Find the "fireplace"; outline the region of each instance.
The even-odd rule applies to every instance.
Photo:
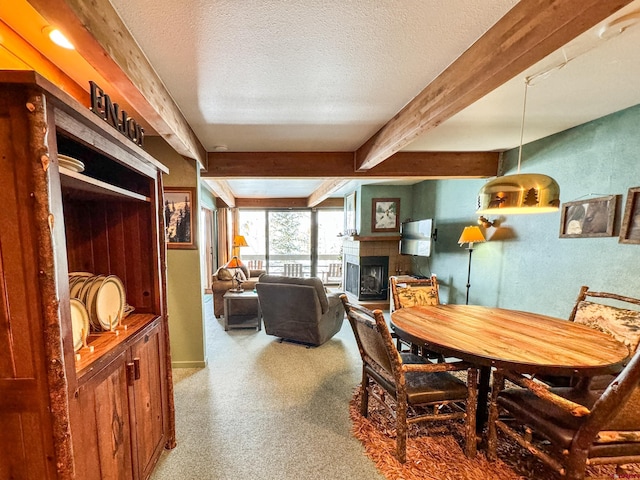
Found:
[[[345,255],[346,266],[345,289],[360,300],[386,300],[388,297],[388,280],[389,256],[369,256],[361,257]]]

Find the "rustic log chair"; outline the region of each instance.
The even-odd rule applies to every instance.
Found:
[[[498,369],[495,373],[489,411],[488,442],[488,457],[492,460],[496,458],[497,436],[498,429],[570,480],[584,478],[586,466],[593,464],[614,464],[621,465],[640,462],[640,352],[639,348],[624,369],[604,391],[564,387],[552,388],[522,375]],[[503,389],[505,378],[523,388]],[[499,418],[499,412],[507,413],[507,417]]]
[[[443,421],[465,418],[465,454],[469,457],[474,457],[476,452],[476,435],[475,431],[477,398],[477,383],[478,369],[465,362],[432,363],[412,353],[398,353],[381,310],[371,311],[348,302],[347,297],[343,294],[341,298],[357,342],[363,363],[361,388],[362,396],[360,411],[363,416],[368,416],[368,401],[370,395],[391,411],[396,420],[396,439],[397,457],[403,464],[406,460],[406,446],[408,425],[419,421]],[[447,372],[467,370],[467,384]],[[385,400],[385,391],[394,401],[395,410]],[[450,405],[451,412],[447,413],[440,410],[443,405]],[[373,383],[381,386],[379,396],[373,388]],[[420,407],[424,413],[417,413],[414,407]]]
[[[590,291],[588,286],[582,286],[568,320],[586,325],[610,335],[627,346],[631,352],[635,352],[640,342],[640,299],[619,295],[614,293]],[[581,379],[569,377],[549,376],[542,375],[537,378],[552,386],[567,386],[574,385]],[[592,389],[604,389],[616,376],[605,375],[589,379],[583,379],[584,382],[588,382]],[[592,301],[595,299],[605,299],[608,304]]]
[[[401,308],[424,305],[437,305],[440,303],[439,298],[439,287],[436,274],[432,274],[430,278],[406,278],[400,279],[394,275],[389,278],[389,282],[393,303],[393,310],[397,310]],[[417,354],[420,353],[423,357],[434,359],[438,361],[445,361],[441,354],[427,350],[426,348],[415,345],[396,337],[397,348],[402,351],[406,345],[410,351]]]

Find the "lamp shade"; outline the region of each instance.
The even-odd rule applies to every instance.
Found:
[[[459,244],[469,243],[471,247],[475,243],[486,242],[485,238],[482,232],[478,226],[468,226],[464,228],[464,229],[458,241]]]
[[[229,262],[224,266],[227,268],[239,268],[245,266],[237,256],[233,256]]]
[[[233,239],[232,246],[235,247],[245,247],[249,246],[244,236],[240,235],[235,235]]]
[[[516,174],[498,177],[486,183],[479,191],[477,201],[477,214],[521,214],[554,212],[558,210],[560,205],[560,188],[556,181],[547,175],[539,174]]]

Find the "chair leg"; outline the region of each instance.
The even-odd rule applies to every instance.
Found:
[[[396,424],[396,447],[398,460],[402,463],[406,462],[407,427],[407,401],[406,396],[399,395],[397,399]]]
[[[500,371],[494,371],[493,384],[491,394],[489,410],[487,442],[487,458],[491,461],[495,461],[497,454],[497,430],[496,423],[498,419],[498,411],[497,398],[499,393],[504,387],[504,377]]]
[[[369,381],[368,376],[364,368],[363,369],[362,375],[361,390],[361,397],[360,412],[362,416],[366,418],[368,415],[368,400],[369,394],[368,385]]]
[[[566,480],[580,480],[584,479],[586,468],[586,463],[588,456],[588,451],[585,449],[573,449],[570,452],[568,457],[565,462],[566,468]]]

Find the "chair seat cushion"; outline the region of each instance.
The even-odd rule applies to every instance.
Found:
[[[465,383],[449,373],[445,372],[425,373],[411,372],[406,374],[406,385],[408,400],[409,404],[416,404],[436,402],[440,401],[463,400],[467,399],[468,391]]]
[[[466,399],[468,394],[466,384],[462,381],[449,373],[445,372],[424,373],[422,372],[410,372],[405,375],[407,398],[409,404],[417,405],[423,403],[430,403],[443,401],[460,400]],[[370,375],[384,388],[394,396],[396,393],[393,384],[382,377],[372,369],[365,367]],[[401,357],[404,364],[426,364],[430,362],[417,355],[409,353],[401,353]]]
[[[520,422],[528,425],[536,432],[542,434],[548,438],[556,448],[569,450],[575,433],[588,417],[575,417],[524,389],[509,389],[501,392],[497,402],[508,410],[510,414]],[[640,443],[627,443],[593,444],[589,447],[589,457],[635,456],[640,455]],[[582,392],[572,388],[553,388],[551,392],[591,408],[600,394],[591,390],[587,392]]]

